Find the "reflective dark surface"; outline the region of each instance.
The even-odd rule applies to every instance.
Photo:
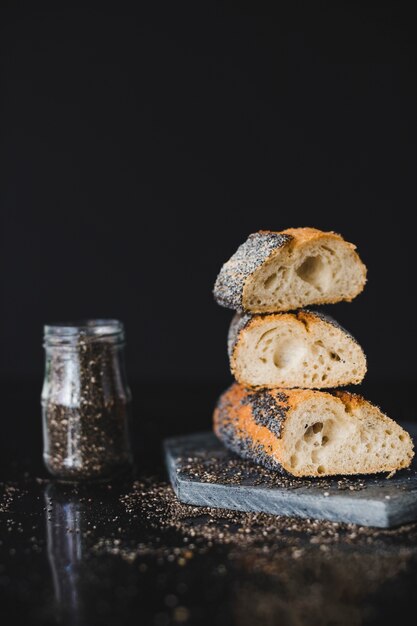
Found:
[[[162,626],[172,624],[267,625],[354,624],[416,623],[413,611],[417,569],[416,530],[411,525],[398,530],[371,535],[364,533],[360,541],[351,543],[349,537],[362,534],[353,528],[328,542],[318,532],[305,535],[289,527],[283,534],[282,548],[204,540],[198,528],[203,524],[214,527],[225,522],[202,515],[187,522],[187,536],[195,534],[198,548],[189,559],[184,558],[185,533],[166,524],[159,528],[144,509],[130,513],[119,496],[131,492],[134,477],[126,476],[117,482],[74,486],[49,480],[41,463],[42,442],[38,384],[12,384],[2,385],[3,411],[2,419],[0,520],[1,524],[0,571],[1,613],[5,624],[140,624]],[[162,437],[209,428],[212,406],[222,385],[203,386],[132,386],[134,401],[134,445],[137,462],[136,476],[153,475],[158,482],[165,480],[160,445]],[[367,385],[362,392],[399,420],[413,420],[412,385]],[[234,528],[231,523],[226,531],[233,536]]]

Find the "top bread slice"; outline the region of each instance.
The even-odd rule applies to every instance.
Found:
[[[312,228],[291,228],[280,232],[262,231],[251,234],[230,259],[223,265],[215,283],[214,294],[216,302],[222,306],[241,312],[261,313],[287,311],[315,304],[335,303],[343,300],[350,301],[363,290],[366,280],[366,268],[360,259],[353,244],[345,241],[341,236],[333,232],[325,232]]]

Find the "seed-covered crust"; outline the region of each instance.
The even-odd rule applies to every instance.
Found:
[[[223,266],[216,280],[214,288],[214,295],[216,302],[222,306],[240,311],[243,311],[242,302],[243,290],[247,279],[259,267],[276,251],[292,241],[293,237],[291,235],[270,231],[260,231],[250,235],[246,241],[241,245],[233,256]]]
[[[289,396],[285,393],[276,392],[272,390],[264,390],[256,392],[234,383],[219,399],[214,415],[214,430],[217,436],[225,446],[242,457],[249,459],[268,468],[285,473],[284,469],[272,456],[275,448],[276,438],[280,438],[287,414],[290,409],[288,402]]]

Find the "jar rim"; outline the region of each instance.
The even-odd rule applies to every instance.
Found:
[[[116,319],[86,319],[49,323],[44,326],[44,335],[45,339],[50,338],[71,338],[80,336],[93,337],[107,337],[123,334],[124,330],[123,323]]]

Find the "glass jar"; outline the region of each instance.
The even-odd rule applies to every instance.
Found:
[[[44,326],[45,373],[42,395],[44,450],[44,461],[49,473],[58,478],[72,481],[109,478],[132,464],[129,430],[131,395],[126,379],[124,361],[124,325],[116,320],[98,319]]]

